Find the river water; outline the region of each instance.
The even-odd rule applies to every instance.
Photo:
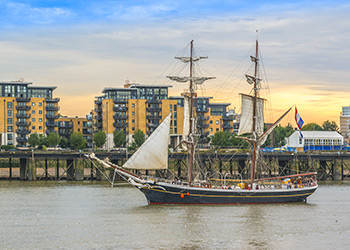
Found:
[[[307,203],[287,204],[247,205],[148,205],[142,193],[129,186],[119,186],[112,188],[106,182],[40,182],[0,181],[0,249],[170,249],[336,249],[349,249],[350,239],[350,182],[328,182],[320,183],[319,189],[309,198]]]

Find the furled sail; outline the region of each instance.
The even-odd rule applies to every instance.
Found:
[[[240,135],[253,132],[253,111],[254,97],[249,95],[241,94],[242,98],[242,102],[241,113],[238,135]],[[256,127],[257,135],[260,136],[264,131],[264,99],[260,98],[257,98],[256,111],[257,116],[256,123]]]
[[[259,137],[258,142],[258,146],[260,146],[264,144],[267,139],[268,136],[275,128],[281,121],[290,111],[293,108],[291,108],[285,112],[277,121],[273,124]]]
[[[186,63],[190,62],[191,58],[191,57],[175,57],[175,59],[179,59],[180,60],[184,63]],[[209,57],[192,57],[192,59],[193,62],[198,61],[202,59],[206,59]]]
[[[168,146],[170,138],[170,128],[171,112],[164,120],[150,136],[132,156],[123,166],[123,168],[134,169],[164,169],[168,168]]]
[[[215,77],[187,77],[171,76],[167,76],[169,79],[174,81],[181,82],[187,82],[191,80],[192,80],[192,82],[199,85],[203,84],[206,80],[215,79]]]

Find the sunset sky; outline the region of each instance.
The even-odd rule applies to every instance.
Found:
[[[126,79],[139,84],[174,85],[170,90],[170,96],[179,95],[186,85],[171,82],[164,77],[171,74],[175,63],[173,58],[180,53],[193,38],[198,54],[210,57],[202,63],[200,70],[203,75],[216,76],[215,80],[210,81],[198,91],[200,95],[212,96],[214,102],[229,102],[240,112],[239,93],[246,92],[250,88],[243,78],[251,66],[248,55],[253,54],[257,29],[263,65],[262,71],[267,77],[263,85],[270,88],[264,91],[269,101],[268,121],[275,118],[292,105],[296,105],[305,123],[314,122],[320,123],[326,120],[335,120],[338,124],[341,107],[350,105],[350,62],[350,2],[337,0],[297,1],[233,1],[186,0],[174,1],[148,1],[80,0],[72,1],[62,0],[40,1],[30,0],[6,1],[0,0],[0,81],[24,79],[33,82],[35,86],[57,86],[54,97],[60,97],[61,114],[71,116],[85,116],[93,107],[94,97],[100,95],[104,87],[122,87]],[[292,115],[287,119],[292,120]]]

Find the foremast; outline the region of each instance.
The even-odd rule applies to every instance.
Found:
[[[188,120],[183,122],[189,124],[189,126],[184,125],[184,137],[182,141],[183,143],[187,144],[187,148],[189,147],[190,156],[188,170],[188,181],[190,186],[192,185],[193,173],[193,169],[195,153],[195,122],[194,103],[194,99],[197,94],[195,90],[197,86],[204,83],[204,81],[216,78],[214,77],[200,77],[194,76],[194,62],[198,61],[202,59],[207,59],[207,57],[195,57],[194,55],[193,40],[191,40],[190,45],[190,57],[175,57],[175,59],[179,59],[184,63],[189,63],[189,77],[167,76],[170,80],[181,82],[189,82],[189,86],[188,90],[184,93],[181,94],[184,96],[184,101],[185,111],[188,105],[189,112],[187,118],[185,113],[184,119]]]

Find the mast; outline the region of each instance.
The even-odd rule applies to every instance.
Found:
[[[193,176],[192,175],[194,162],[195,148],[195,142],[194,133],[195,128],[194,105],[194,98],[196,94],[195,90],[197,85],[203,84],[206,80],[215,79],[215,77],[211,77],[195,76],[194,71],[194,63],[202,59],[207,59],[207,57],[198,57],[194,55],[194,51],[193,40],[191,40],[190,45],[190,57],[174,57],[184,63],[189,63],[189,76],[166,76],[171,80],[183,83],[189,82],[189,88],[186,92],[181,94],[184,96],[184,101],[185,111],[187,106],[189,111],[188,117],[185,116],[184,122],[188,127],[186,125],[186,132],[184,124],[184,135],[182,143],[186,143],[189,147],[190,156],[188,168],[188,177],[189,185],[191,185]],[[188,99],[188,105],[186,103]]]
[[[193,40],[191,40],[190,47],[190,79],[189,83],[190,97],[190,124],[189,132],[190,138],[190,147],[191,145],[190,151],[190,155],[189,174],[189,178],[188,176],[189,182],[189,186],[191,186],[192,182],[193,163],[194,159],[194,147],[193,128],[194,123],[193,118],[194,117],[193,110],[193,99],[194,95],[193,84]]]
[[[253,149],[252,156],[251,177],[251,187],[253,186],[252,183],[253,184],[255,177],[255,170],[257,163],[257,142],[258,138],[257,129],[257,109],[258,89],[258,41],[256,38],[256,47],[255,58],[252,58],[255,64],[254,77],[254,89],[253,110]]]

